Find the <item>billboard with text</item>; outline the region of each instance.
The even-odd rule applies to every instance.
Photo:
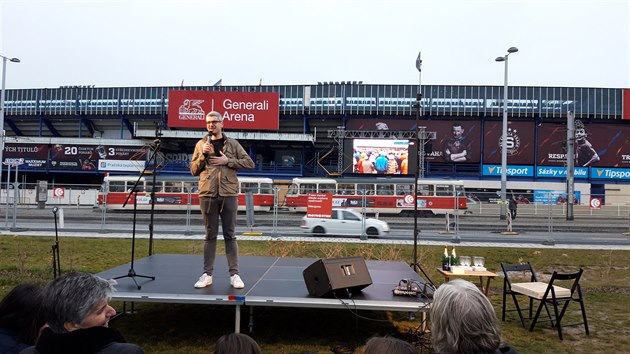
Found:
[[[133,172],[143,169],[147,158],[147,146],[90,145],[66,144],[27,144],[7,143],[5,147],[4,160],[19,158],[24,159],[24,164],[19,167],[25,170],[45,170],[83,171],[112,170]],[[110,168],[103,168],[103,166],[117,166]]]
[[[223,118],[224,129],[243,130],[279,130],[279,93],[271,92],[248,92],[226,91],[198,91],[170,90],[168,100],[168,127],[173,128],[205,128],[205,115],[213,110],[219,112]]]

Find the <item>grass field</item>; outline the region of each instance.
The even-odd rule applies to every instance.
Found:
[[[585,270],[581,283],[584,291],[591,336],[585,336],[583,326],[564,328],[565,340],[559,341],[556,330],[547,323],[539,323],[533,333],[522,328],[515,312],[502,326],[504,340],[522,353],[582,353],[625,352],[630,345],[630,320],[627,309],[630,304],[630,251],[566,250],[542,248],[538,249],[465,247],[457,247],[458,255],[485,256],[487,269],[497,271],[500,263],[524,263],[530,260],[540,277],[548,278],[554,270],[573,271],[582,266]],[[251,334],[260,344],[264,353],[334,353],[361,353],[360,346],[372,335],[394,335],[418,343],[429,336],[418,331],[420,323],[403,313],[390,312],[286,308],[269,308],[257,307],[253,315],[255,326]],[[122,331],[130,342],[139,344],[148,353],[209,353],[218,336],[233,331],[235,310],[230,306],[137,303],[133,314],[119,316],[110,324]],[[15,285],[26,282],[43,284],[52,279],[52,237],[0,236],[0,296],[4,295]],[[274,241],[239,241],[241,255],[288,257],[327,258],[359,255],[367,259],[393,260],[411,262],[413,247],[394,245],[321,243]],[[61,268],[64,273],[74,270],[96,273],[129,262],[131,241],[126,239],[88,238],[62,238],[60,242]],[[156,240],[153,253],[202,254],[203,241]],[[418,249],[419,262],[435,283],[444,282],[434,269],[439,265],[443,247],[422,247]],[[502,278],[498,277],[490,285],[489,297],[500,317]],[[136,259],[148,255],[148,240],[138,240],[136,244]],[[246,333],[249,313],[245,307],[242,314],[242,331]],[[579,311],[569,313],[566,323],[577,322]],[[113,303],[118,311],[122,311],[122,303]],[[224,253],[220,241],[218,254]]]

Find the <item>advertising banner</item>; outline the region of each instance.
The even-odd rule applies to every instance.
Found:
[[[186,128],[205,128],[205,115],[211,111],[218,111],[223,117],[224,130],[279,130],[279,93],[273,92],[200,91],[170,90],[168,101],[168,125],[171,129],[175,127]]]
[[[567,171],[566,167],[548,166],[538,166],[536,172],[537,177],[554,178],[558,178],[567,179]],[[574,170],[574,175],[573,173],[574,178],[588,178],[589,167],[575,167]]]
[[[507,134],[507,165],[534,165],[534,160],[535,149],[534,142],[534,125],[532,122],[512,121],[508,121]],[[502,121],[491,121],[485,123],[483,132],[484,146],[483,152],[485,164],[501,164],[502,132]]]
[[[567,195],[565,191],[551,190],[534,190],[534,202],[544,204],[567,204]],[[581,191],[574,191],[574,204],[580,204],[581,198]]]
[[[506,176],[515,177],[534,177],[534,166],[518,165],[508,165],[506,168]],[[487,176],[502,176],[502,165],[487,165],[483,164],[482,175]]]
[[[23,162],[20,166],[20,170],[37,170],[94,171],[98,170],[107,171],[125,171],[136,172],[144,168],[147,158],[147,146],[90,145],[56,144],[51,146],[47,144],[28,144],[6,143],[3,157],[3,161],[12,161],[19,159]]]
[[[590,177],[593,179],[603,179],[624,180],[630,180],[630,169],[626,168],[592,168]]]
[[[576,167],[600,166],[613,167],[630,167],[630,126],[617,124],[588,124],[575,119],[575,141],[574,146]],[[537,161],[539,165],[562,166],[566,164],[566,143],[567,137],[566,124],[544,123],[538,129],[538,156]]]
[[[146,147],[142,146],[79,145],[69,144],[56,144],[51,147],[49,161],[49,169],[57,170],[91,171],[100,170],[137,171],[143,169],[146,158]],[[103,166],[116,166],[116,168],[103,168]]]
[[[24,163],[19,166],[20,170],[47,170],[48,150],[48,145],[44,144],[38,144],[34,145],[30,144],[26,144],[6,143],[3,158],[4,161],[8,161],[19,158],[24,160]]]
[[[307,193],[307,217],[314,218],[326,218],[330,219],[332,216],[332,194],[328,193]]]
[[[457,120],[438,120],[419,120],[419,126],[425,127],[425,132],[436,132],[436,139],[429,141],[425,147],[426,151],[425,161],[434,162],[461,163],[480,163],[480,158],[479,154],[480,148],[481,126],[479,121]],[[381,130],[404,131],[415,131],[416,127],[416,123],[415,119],[400,119],[385,118],[381,119],[348,119],[346,126],[346,130],[373,131]]]

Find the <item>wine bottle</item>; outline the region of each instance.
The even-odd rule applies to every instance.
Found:
[[[449,271],[450,269],[450,258],[448,254],[448,251],[447,246],[445,246],[444,251],[442,258],[442,269],[446,271]]]

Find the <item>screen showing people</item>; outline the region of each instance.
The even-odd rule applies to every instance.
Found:
[[[404,175],[409,174],[408,158],[409,158],[409,140],[379,139],[355,139],[353,142],[353,169],[354,173],[363,174],[373,174]]]

